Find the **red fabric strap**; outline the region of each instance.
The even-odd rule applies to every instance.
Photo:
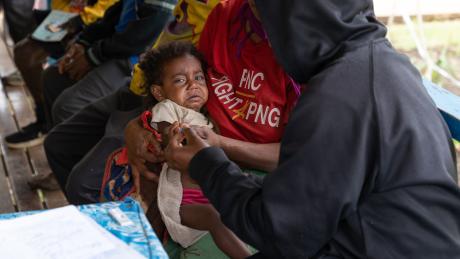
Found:
[[[153,133],[157,140],[161,142],[161,134],[156,131],[155,129],[150,126],[150,122],[152,118],[152,114],[150,111],[146,110],[141,114],[140,119],[142,123],[143,128],[147,129],[148,130]]]

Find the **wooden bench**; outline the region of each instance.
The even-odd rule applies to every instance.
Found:
[[[27,183],[27,179],[33,175],[46,173],[50,171],[42,145],[31,148],[23,149],[9,149],[4,142],[4,136],[15,132],[21,127],[26,125],[35,120],[35,116],[33,112],[32,99],[26,89],[22,86],[4,86],[0,84],[0,189],[0,213],[4,213],[60,207],[69,203],[61,191],[31,190]]]

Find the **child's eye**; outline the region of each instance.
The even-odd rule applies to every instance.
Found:
[[[174,84],[178,85],[182,85],[185,84],[186,80],[183,78],[177,78],[173,80]]]
[[[196,75],[195,80],[201,82],[205,81],[205,79],[204,75]]]

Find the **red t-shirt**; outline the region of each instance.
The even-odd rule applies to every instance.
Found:
[[[198,48],[204,55],[210,67],[208,71],[210,80],[209,85],[209,98],[207,104],[207,108],[210,115],[214,120],[223,136],[235,139],[257,143],[266,143],[279,142],[283,133],[288,116],[297,98],[289,77],[276,61],[272,50],[266,40],[256,43],[249,39],[244,44],[241,50],[241,56],[237,56],[238,43],[246,36],[246,32],[242,29],[237,38],[233,40],[239,29],[243,28],[241,19],[235,19],[242,5],[242,0],[221,1],[222,2],[214,8],[207,20],[199,42]]]

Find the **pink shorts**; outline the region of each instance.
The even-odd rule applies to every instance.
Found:
[[[183,195],[181,203],[181,205],[200,204],[209,204],[209,202],[207,198],[205,197],[200,189],[183,189]]]

